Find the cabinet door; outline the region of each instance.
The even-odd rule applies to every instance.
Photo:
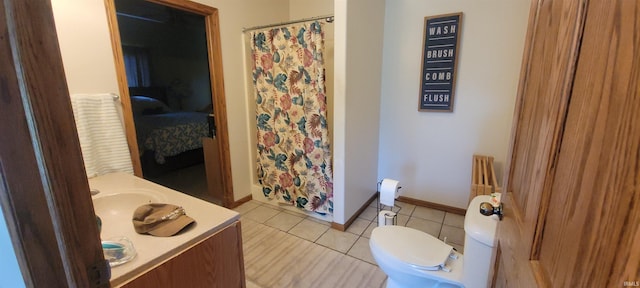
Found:
[[[127,288],[164,287],[170,288],[195,287],[212,288],[245,287],[245,281],[241,234],[239,221],[229,226],[198,244],[183,252],[159,266],[134,279],[123,286]]]

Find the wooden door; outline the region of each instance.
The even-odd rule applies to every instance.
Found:
[[[639,1],[617,0],[589,1],[586,22],[561,146],[557,159],[543,233],[536,255],[547,279],[555,287],[624,287],[624,281],[640,281],[640,81],[640,5]]]
[[[104,259],[87,181],[60,54],[50,1],[5,0],[0,2],[0,113],[0,202],[26,287],[108,287],[108,265]]]
[[[210,138],[206,137],[202,138],[207,182],[208,194],[209,199],[208,200],[216,204],[226,207],[230,207],[234,199],[226,197],[222,188],[223,187],[222,180],[222,172],[219,165],[220,161],[219,155],[214,152],[218,151],[219,140],[215,136]]]
[[[204,151],[210,155],[216,154],[217,162],[204,161],[208,170],[220,171],[221,175],[219,179],[213,180],[217,186],[215,190],[207,189],[211,197],[217,197],[213,192],[223,191],[223,206],[231,208],[234,204],[234,197],[232,179],[228,129],[227,121],[226,102],[224,85],[220,33],[219,15],[218,9],[187,0],[146,0],[146,1],[203,16],[205,20],[210,83],[211,83],[213,110],[215,116],[216,142],[215,151]],[[115,64],[123,110],[123,116],[125,124],[125,129],[135,175],[141,177],[143,176],[131,104],[119,31],[114,0],[104,0],[105,4],[110,31]]]
[[[638,1],[615,0],[569,1],[534,1],[529,30],[529,56],[525,58],[518,104],[507,193],[504,197],[505,217],[499,228],[499,252],[495,284],[499,287],[622,287],[625,281],[639,281],[640,244],[633,239],[640,239],[640,153],[640,98],[638,89],[640,73],[640,40],[636,34],[640,32],[640,9]]]

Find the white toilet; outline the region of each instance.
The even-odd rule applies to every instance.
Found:
[[[480,202],[490,202],[491,197],[487,195],[475,197],[470,203],[466,213],[464,224],[465,235],[464,256],[442,241],[428,234],[411,228],[400,226],[383,226],[375,228],[372,232],[369,243],[372,254],[379,266],[388,275],[386,288],[441,287],[488,287],[492,278],[497,246],[496,230],[498,221],[497,215],[487,216],[480,214]]]

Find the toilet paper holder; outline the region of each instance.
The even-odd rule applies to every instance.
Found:
[[[382,213],[380,212],[384,212],[383,205],[380,202],[380,192],[383,179],[377,183],[377,192],[376,199],[377,203],[376,208],[376,214],[378,218],[378,226],[384,226],[380,224],[389,225],[397,225],[397,216],[402,207],[397,205],[394,203],[393,207],[385,205],[384,206],[386,207],[390,207],[389,213],[390,211],[391,213],[391,223],[388,223],[389,217],[388,219],[387,214],[384,214],[386,219],[381,219]],[[393,211],[395,207],[399,209],[397,211]],[[398,186],[398,190],[399,189],[403,187]]]

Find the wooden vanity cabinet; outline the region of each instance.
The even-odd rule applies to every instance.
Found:
[[[245,281],[240,222],[237,221],[182,252],[175,255],[167,261],[121,286],[126,288],[151,287],[245,287]]]

